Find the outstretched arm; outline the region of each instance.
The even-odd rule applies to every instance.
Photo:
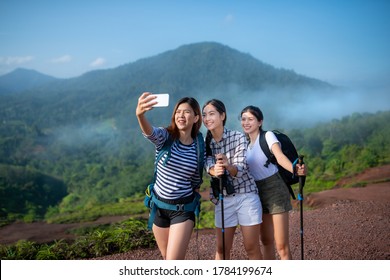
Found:
[[[157,104],[157,102],[153,101],[156,97],[152,96],[150,92],[145,92],[138,98],[138,102],[136,110],[136,114],[140,127],[142,131],[145,135],[151,135],[153,131],[152,125],[149,122],[145,116],[146,112],[153,109],[153,105]]]

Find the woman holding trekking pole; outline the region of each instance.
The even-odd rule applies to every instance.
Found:
[[[239,224],[243,237],[244,247],[248,255],[248,259],[262,259],[259,241],[260,227],[262,220],[262,209],[255,181],[248,171],[246,163],[246,153],[247,141],[245,135],[240,132],[230,130],[225,128],[226,118],[226,110],[224,104],[219,100],[213,99],[205,103],[202,110],[203,122],[207,129],[206,144],[206,170],[212,177],[212,192],[210,192],[210,199],[215,205],[215,221],[217,241],[216,259],[230,259],[230,253],[236,228]]]
[[[136,113],[140,127],[144,136],[156,146],[156,156],[169,138],[173,140],[170,149],[169,160],[164,161],[164,157],[158,161],[156,170],[154,187],[151,195],[158,206],[155,212],[152,229],[159,249],[163,259],[172,260],[185,259],[186,251],[189,244],[195,222],[195,211],[184,211],[186,205],[191,205],[195,200],[196,194],[202,181],[199,173],[198,158],[198,153],[203,158],[205,157],[204,146],[201,151],[196,140],[202,123],[201,113],[199,104],[194,98],[188,97],[184,97],[177,102],[173,111],[170,124],[167,128],[157,127],[153,127],[146,118],[145,113],[153,109],[153,106],[157,104],[155,95],[145,91],[139,98]],[[182,206],[183,209],[179,209],[171,210],[172,206]]]
[[[260,146],[259,141],[259,135],[262,130],[263,118],[263,113],[258,107],[252,106],[247,106],[241,112],[241,125],[244,131],[248,136],[250,140],[247,153],[247,160],[249,169],[257,184],[263,209],[263,222],[261,226],[261,237],[264,259],[275,259],[275,243],[280,259],[292,259],[289,242],[289,212],[292,208],[289,191],[285,183],[279,174],[277,165],[271,163],[266,167],[267,158]],[[267,131],[265,135],[267,144],[281,166],[287,170],[299,176],[306,176],[306,166],[296,164],[296,170],[293,170],[293,164],[283,153],[278,140],[272,131]]]

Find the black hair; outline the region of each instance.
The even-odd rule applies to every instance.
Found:
[[[223,126],[225,126],[227,118],[226,108],[223,102],[217,99],[212,99],[208,101],[203,105],[202,110],[203,111],[206,106],[211,105],[215,107],[217,111],[221,114],[225,113],[225,117],[223,121]],[[205,144],[206,148],[206,155],[208,156],[212,155],[212,153],[210,147],[212,136],[211,132],[208,129],[207,131]]]
[[[240,116],[241,118],[243,113],[248,112],[255,116],[256,118],[259,122],[263,120],[264,119],[263,114],[259,107],[253,106],[254,105],[250,105],[246,107],[241,111]],[[260,131],[262,128],[262,126],[260,126]]]

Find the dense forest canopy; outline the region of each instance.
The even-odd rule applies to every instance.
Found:
[[[389,111],[344,113],[343,117],[333,116],[326,106],[323,114],[329,119],[319,125],[316,114],[322,112],[311,107],[325,105],[328,100],[342,100],[345,91],[325,82],[297,74],[293,71],[275,68],[252,57],[217,43],[201,43],[189,45],[112,69],[93,71],[72,79],[57,79],[34,72],[18,70],[0,78],[0,214],[2,219],[9,220],[22,217],[42,217],[48,212],[57,213],[82,209],[103,203],[114,202],[143,192],[153,173],[153,145],[144,139],[139,129],[135,115],[135,109],[138,97],[143,91],[170,92],[172,102],[168,108],[157,108],[149,113],[150,121],[157,126],[166,126],[169,122],[174,103],[178,98],[189,95],[197,98],[201,105],[210,98],[219,98],[225,102],[228,112],[227,126],[241,131],[237,117],[242,108],[250,104],[261,107],[265,115],[264,125],[267,130],[277,128],[288,132],[300,152],[304,153],[311,167],[308,182],[315,187],[334,181],[337,177],[369,167],[389,163],[390,147]],[[325,100],[320,104],[306,102],[315,100]]]

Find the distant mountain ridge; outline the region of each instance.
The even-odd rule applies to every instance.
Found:
[[[324,82],[297,74],[290,70],[278,69],[272,66],[262,62],[247,54],[242,53],[227,46],[218,43],[208,42],[200,43],[185,45],[173,50],[165,52],[156,56],[139,60],[131,64],[124,65],[134,78],[138,79],[147,74],[151,75],[152,80],[163,82],[168,81],[173,84],[180,85],[186,84],[189,87],[219,87],[224,84],[234,84],[258,90],[267,85],[293,85],[300,86],[304,85],[321,86],[331,86]],[[189,78],[185,81],[179,81],[183,76]],[[133,72],[134,69],[141,70],[141,72]]]
[[[171,100],[176,100],[181,97],[188,95],[195,97],[201,103],[205,101],[206,96],[210,96],[224,100],[228,109],[232,107],[238,110],[237,102],[259,100],[270,103],[276,100],[283,100],[284,96],[291,100],[297,100],[296,94],[300,94],[305,90],[311,94],[316,91],[333,90],[334,86],[320,80],[297,74],[293,70],[278,69],[268,64],[262,62],[252,56],[215,42],[204,42],[185,45],[165,52],[111,69],[90,71],[78,77],[67,79],[55,79],[36,72],[20,69],[0,78],[0,88],[8,87],[14,90],[18,89],[17,94],[12,94],[12,98],[6,98],[3,102],[7,107],[7,118],[12,118],[28,120],[33,119],[37,126],[47,128],[84,122],[108,119],[123,119],[123,125],[132,127],[136,125],[136,119],[128,116],[129,111],[134,110],[138,97],[143,91],[162,92],[167,92],[171,94]],[[152,120],[167,121],[166,111],[155,111],[151,116]],[[15,103],[18,108],[18,113],[12,109]],[[43,78],[34,80],[40,82],[32,82],[37,76]],[[278,120],[268,114],[271,120]],[[17,84],[24,80],[23,86]],[[21,111],[26,113],[21,115]]]
[[[42,85],[44,91],[48,87],[47,83],[56,81],[55,86],[59,91],[84,90],[97,90],[121,87],[126,88],[126,84],[136,82],[149,85],[153,88],[169,85],[171,87],[187,90],[194,87],[203,88],[208,90],[226,85],[236,84],[245,89],[259,90],[267,86],[298,86],[331,87],[328,83],[312,78],[297,74],[293,70],[279,69],[256,59],[249,54],[245,54],[219,43],[208,42],[185,45],[177,48],[151,57],[145,58],[110,69],[90,71],[78,77],[67,79],[57,79],[33,70],[19,69],[0,77],[0,88],[10,89],[11,92],[29,90]]]
[[[41,73],[37,71],[23,68],[19,68],[11,72],[0,77],[0,94],[12,93],[26,90],[44,85],[58,80],[57,78],[47,75]]]

